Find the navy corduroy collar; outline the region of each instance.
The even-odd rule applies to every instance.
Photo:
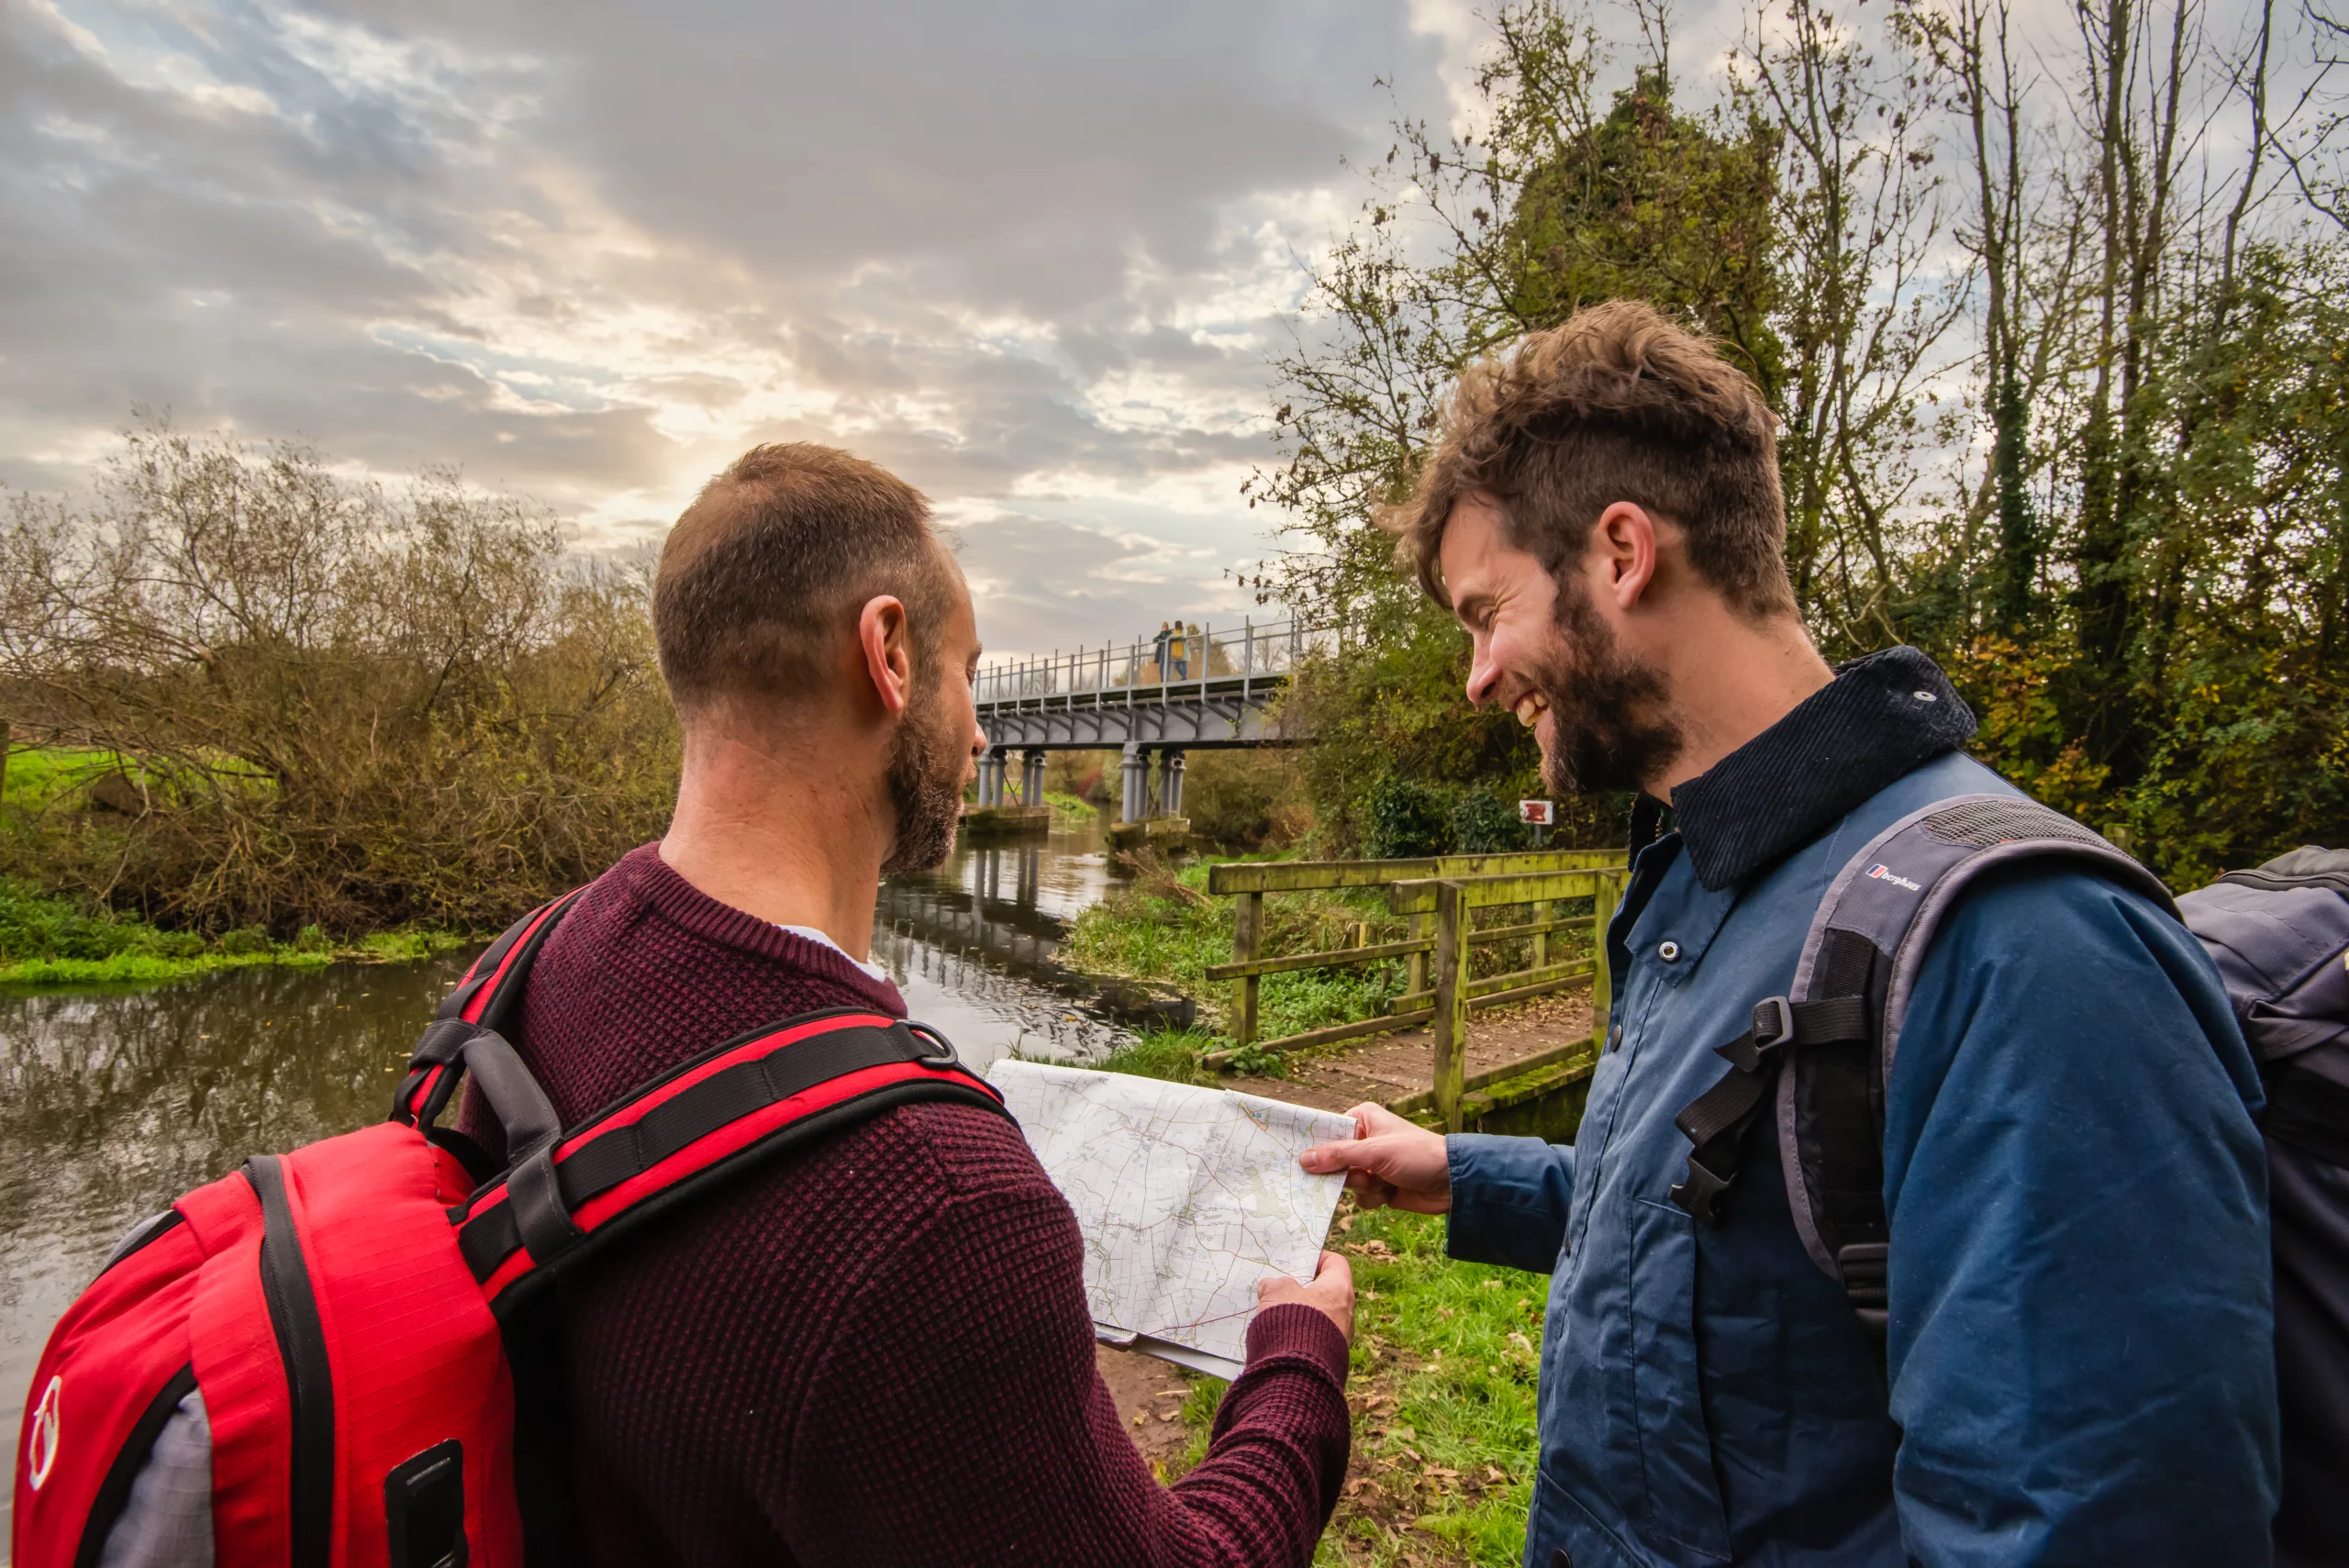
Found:
[[[1670,812],[1700,884],[1714,891],[1736,884],[1812,839],[1883,788],[1933,758],[1961,747],[1976,729],[1975,717],[1934,662],[1914,648],[1898,646],[1840,665],[1834,679],[1758,736],[1674,791]],[[1633,852],[1658,836],[1664,807],[1642,795],[1632,812]]]

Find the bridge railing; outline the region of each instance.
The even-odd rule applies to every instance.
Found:
[[[1288,619],[1262,623],[1245,617],[1238,626],[1190,625],[1161,644],[1149,638],[1000,662],[984,666],[975,679],[974,698],[981,705],[1059,697],[1119,695],[1130,701],[1168,702],[1203,695],[1211,686],[1222,693],[1237,679],[1243,695],[1254,680],[1283,680],[1306,658],[1337,649],[1338,627]]]

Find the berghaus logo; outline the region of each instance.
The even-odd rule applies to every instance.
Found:
[[[1865,873],[1868,878],[1887,882],[1909,891],[1922,891],[1921,886],[1913,881],[1899,875],[1882,863],[1878,863],[1870,867]]]

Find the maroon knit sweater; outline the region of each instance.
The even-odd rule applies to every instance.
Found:
[[[581,1532],[596,1564],[1306,1564],[1333,1506],[1349,1452],[1345,1342],[1323,1314],[1297,1304],[1264,1310],[1250,1329],[1248,1371],[1229,1388],[1205,1461],[1171,1488],[1156,1485],[1129,1439],[1097,1369],[1075,1218],[1009,1120],[967,1106],[903,1106],[705,1195],[563,1282],[560,1305]],[[904,1016],[903,997],[829,950],[707,897],[645,847],[628,855],[577,901],[537,958],[522,1003],[518,1046],[568,1126],[690,1055],[756,1026],[817,1008],[853,1005]]]

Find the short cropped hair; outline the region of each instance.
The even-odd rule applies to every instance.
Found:
[[[1584,309],[1557,328],[1530,334],[1501,353],[1478,360],[1463,372],[1442,412],[1438,437],[1408,502],[1383,510],[1377,522],[1398,537],[1397,555],[1437,603],[1451,606],[1438,560],[1443,531],[1457,503],[1481,492],[1499,504],[1509,542],[1538,556],[1554,576],[1580,559],[1591,529],[1609,505],[1629,501],[1679,525],[1694,571],[1742,614],[1754,617],[1794,610],[1794,601],[1784,562],[1785,506],[1776,460],[1775,418],[1753,381],[1718,355],[1709,342],[1639,301],[1614,301]]]
[[[660,668],[680,714],[688,717],[718,701],[741,698],[764,706],[794,706],[821,692],[863,605],[876,595],[894,595],[906,604],[918,669],[927,669],[938,654],[956,569],[933,528],[922,494],[876,465],[833,448],[802,442],[756,446],[708,483],[665,539],[655,580],[652,616]]]

